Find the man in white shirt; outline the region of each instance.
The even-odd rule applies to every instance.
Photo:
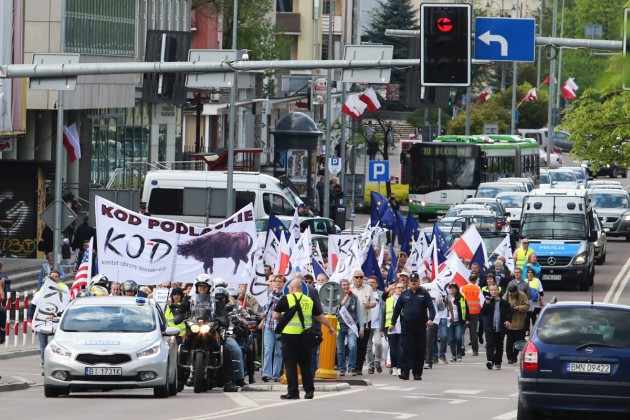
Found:
[[[369,285],[364,283],[364,273],[360,270],[355,270],[353,274],[353,283],[350,290],[358,297],[361,304],[361,308],[363,312],[363,319],[366,320],[366,324],[363,329],[365,331],[369,331],[371,327],[370,316],[370,310],[378,305],[372,289]],[[357,366],[357,375],[362,375],[362,370],[367,350],[368,341],[370,334],[364,334],[358,343],[356,368]]]
[[[432,325],[427,330],[426,353],[426,361],[425,368],[432,369],[432,365],[438,361],[437,336],[441,318],[447,314],[444,304],[438,307],[438,302],[444,302],[445,297],[445,293],[439,289],[439,285],[435,282],[431,282],[430,278],[425,276],[421,278],[421,287],[427,291],[431,297],[436,311],[436,315]],[[442,338],[445,342],[446,337]]]

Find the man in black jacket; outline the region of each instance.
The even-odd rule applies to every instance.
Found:
[[[422,376],[426,349],[426,331],[432,324],[436,314],[432,299],[428,292],[420,287],[420,276],[415,272],[410,275],[410,288],[402,293],[395,306],[389,331],[393,330],[400,315],[402,328],[400,345],[401,351],[401,370],[400,379],[408,380],[410,370],[412,370],[414,380],[422,380]]]
[[[485,296],[485,301],[482,308],[481,313],[483,321],[486,340],[486,350],[487,360],[486,367],[491,370],[494,366],[495,370],[500,370],[502,361],[504,339],[508,328],[511,324],[512,316],[512,310],[508,302],[500,298],[497,285],[489,285],[489,290],[490,296]]]
[[[89,225],[89,216],[85,216],[83,219],[83,223],[77,228],[72,244],[72,248],[76,250],[82,248],[84,241],[88,240],[94,236],[96,232],[94,228]]]

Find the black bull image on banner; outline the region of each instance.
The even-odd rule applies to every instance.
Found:
[[[249,259],[248,254],[254,242],[248,233],[242,232],[219,232],[214,234],[206,235],[178,245],[177,253],[187,258],[191,257],[203,263],[204,271],[208,274],[212,274],[214,259],[219,258],[232,259],[235,264],[233,274],[236,274],[240,261],[247,263]]]

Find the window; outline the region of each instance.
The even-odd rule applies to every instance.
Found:
[[[255,205],[255,201],[256,193],[252,191],[237,191],[235,195],[236,195],[235,200],[235,212],[239,211],[247,205],[251,203]]]
[[[588,343],[603,344],[625,347],[630,346],[630,334],[626,327],[628,315],[628,311],[615,310],[600,308],[587,309],[583,308],[560,308],[553,310],[548,310],[542,319],[538,328],[538,336],[544,343],[558,345],[579,345]]]
[[[281,195],[268,193],[263,193],[263,209],[267,215],[271,210],[276,215],[293,216],[295,212],[295,208]]]
[[[164,215],[179,216],[183,215],[183,189],[156,188],[152,190],[147,207],[147,211],[151,214],[159,214]]]
[[[103,0],[67,0],[65,17],[66,21],[65,37],[66,51],[87,54],[100,54],[126,56],[135,56],[135,19],[136,13],[135,2],[124,0],[111,0],[107,2],[107,7],[103,5]]]

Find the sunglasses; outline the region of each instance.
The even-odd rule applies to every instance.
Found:
[[[358,279],[364,278],[364,276],[353,276],[353,278]]]

